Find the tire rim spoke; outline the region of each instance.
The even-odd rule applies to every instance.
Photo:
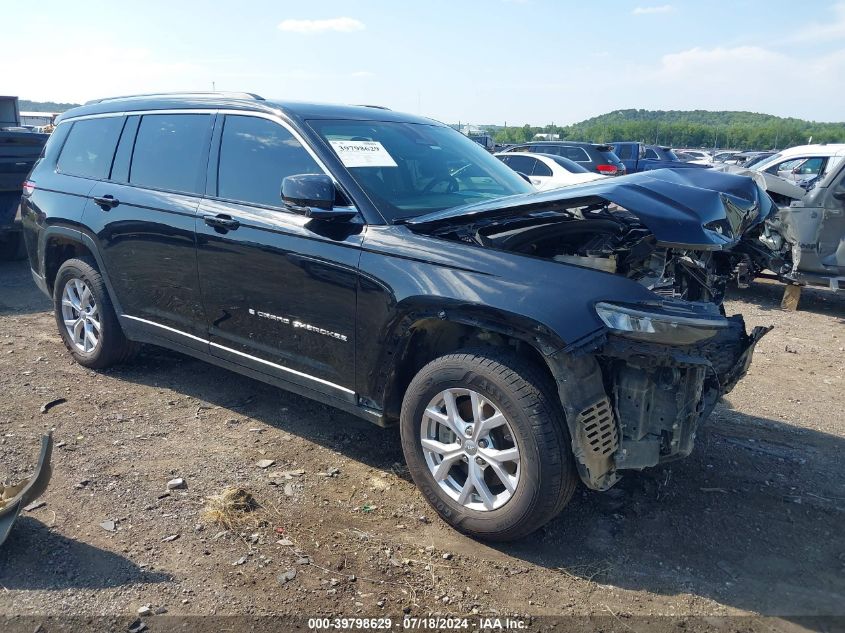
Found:
[[[71,343],[78,350],[85,353],[89,353],[95,350],[99,344],[102,328],[98,305],[95,296],[85,281],[77,278],[72,278],[65,285],[60,303],[61,317]]]
[[[518,462],[520,458],[518,449],[514,448],[504,449],[506,450],[486,449],[480,449],[479,452],[482,456],[490,462],[501,464],[508,462]]]
[[[487,418],[480,421],[476,429],[476,437],[484,437],[490,433],[490,431],[507,423],[506,419],[502,413],[498,412]]]
[[[465,388],[448,388],[437,394],[426,407],[422,415],[420,443],[426,463],[433,478],[444,493],[467,509],[483,512],[496,510],[509,501],[517,490],[520,475],[519,452],[510,423],[498,407],[481,393]]]

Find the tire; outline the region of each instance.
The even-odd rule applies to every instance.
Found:
[[[579,480],[575,469],[568,432],[554,385],[535,365],[503,350],[492,349],[468,350],[441,357],[425,365],[412,380],[404,396],[400,420],[402,448],[412,477],[427,500],[443,519],[457,529],[474,537],[494,541],[514,540],[532,533],[557,515],[571,498]],[[483,424],[474,424],[472,428],[463,427],[465,438],[457,450],[457,433],[448,428],[461,425],[442,422],[449,410],[444,393],[448,391],[455,399],[455,407],[463,422],[473,419],[473,396],[463,390],[476,391],[481,413],[475,420],[490,421],[500,412],[507,422],[484,437]],[[465,453],[450,465],[445,465],[447,453],[438,461],[437,451],[426,450],[429,446],[449,447],[453,459],[459,449]],[[500,456],[513,455],[513,447],[518,450],[518,462],[499,463],[486,459],[496,452]],[[467,496],[465,490],[470,477],[471,460],[482,466],[471,486],[475,491]],[[510,476],[512,491],[508,491],[500,474],[504,468],[504,477]],[[473,484],[480,479],[487,488],[487,497]],[[448,477],[443,478],[443,469],[448,469]]]
[[[53,291],[54,313],[60,335],[67,349],[79,364],[92,369],[102,369],[128,361],[138,352],[139,345],[126,338],[117,319],[103,279],[93,260],[86,258],[68,259],[58,270]],[[65,319],[73,320],[77,314],[76,323],[83,322],[81,339],[84,344],[81,349],[79,338],[75,341],[65,324]],[[66,290],[70,286],[68,291],[73,299],[70,305],[64,303]],[[88,328],[96,338],[96,344],[83,333]],[[74,301],[86,308],[84,315],[72,305]],[[88,289],[90,295],[83,292],[80,288]],[[95,322],[99,324],[99,330],[93,326]]]

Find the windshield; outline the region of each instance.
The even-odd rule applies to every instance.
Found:
[[[780,153],[776,153],[754,164],[754,169],[758,171],[763,171],[772,164],[779,160],[783,155]]]
[[[494,157],[479,145],[457,131],[443,126],[411,123],[349,120],[310,120],[309,124],[336,152],[353,177],[388,221],[396,221],[474,202],[529,192],[535,190],[515,172]]]
[[[743,165],[743,167],[750,167],[770,158],[771,154],[760,154],[762,155],[754,156],[750,157]]]

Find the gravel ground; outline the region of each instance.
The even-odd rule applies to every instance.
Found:
[[[25,263],[0,263],[0,477],[22,475],[34,467],[40,433],[54,430],[54,475],[42,507],[22,515],[0,553],[0,615],[134,615],[144,604],[173,614],[338,614],[353,615],[450,614],[609,615],[636,631],[634,615],[715,616],[746,614],[777,616],[784,626],[799,627],[801,615],[845,615],[845,487],[845,415],[842,400],[845,384],[845,296],[805,289],[800,312],[779,311],[781,285],[762,282],[728,300],[727,313],[744,312],[748,326],[773,324],[777,328],[760,342],[750,374],[717,408],[689,459],[626,477],[607,494],[580,491],[562,515],[530,539],[495,547],[468,539],[445,526],[428,507],[404,470],[398,435],[316,403],[166,350],[147,348],[132,365],[97,373],[73,364],[61,344],[46,300],[33,286]],[[229,531],[202,518],[207,499],[233,486],[247,490],[262,507]],[[167,481],[183,477],[187,488],[167,490]],[[42,414],[42,405],[59,397],[67,400]]]

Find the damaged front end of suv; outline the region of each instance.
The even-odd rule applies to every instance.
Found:
[[[727,284],[735,274],[737,257],[732,251],[745,233],[764,222],[775,209],[770,197],[749,178],[700,170],[657,170],[603,182],[487,202],[419,217],[408,223],[412,230],[451,240],[624,276],[646,290],[635,303],[617,301],[611,296],[592,305],[601,326],[545,357],[556,381],[581,479],[590,488],[603,491],[614,485],[623,469],[638,470],[690,454],[698,427],[711,413],[719,398],[730,391],[747,372],[755,345],[770,328],[758,327],[748,334],[741,315],[727,317],[722,305]]]

